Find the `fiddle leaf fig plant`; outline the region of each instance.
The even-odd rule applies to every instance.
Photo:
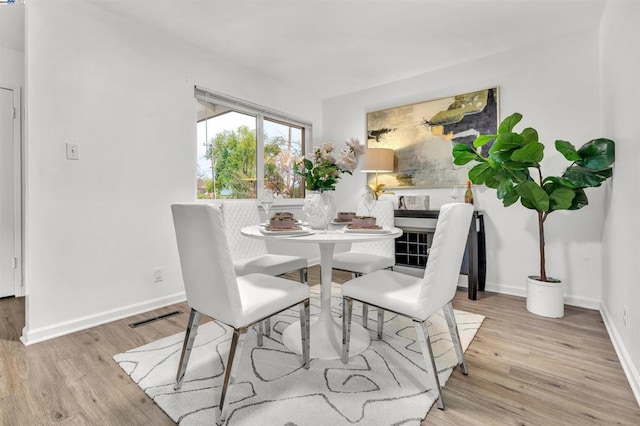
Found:
[[[560,176],[543,176],[541,168],[545,147],[538,139],[538,132],[529,126],[519,133],[513,130],[522,119],[521,113],[514,113],[500,123],[497,134],[480,135],[473,141],[473,147],[461,143],[454,145],[452,153],[455,165],[464,165],[473,161],[479,163],[468,171],[469,180],[475,184],[483,184],[490,188],[496,189],[497,197],[502,200],[504,206],[508,207],[519,201],[524,207],[537,212],[539,233],[540,275],[535,278],[541,281],[554,281],[546,275],[544,223],[550,213],[559,210],[577,210],[589,204],[584,188],[599,186],[612,175],[612,166],[615,160],[615,142],[604,138],[592,139],[577,150],[569,141],[555,140],[555,148],[571,163]],[[495,140],[486,157],[479,148],[493,140]]]

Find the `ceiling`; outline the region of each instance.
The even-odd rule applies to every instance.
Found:
[[[199,48],[219,58],[254,70],[296,88],[311,89],[311,94],[321,98],[328,98],[394,81],[515,48],[558,37],[562,35],[598,26],[606,2],[602,0],[467,0],[366,0],[287,0],[176,0],[84,0],[89,3],[140,25],[148,26]],[[2,12],[2,35],[4,39],[6,21]]]

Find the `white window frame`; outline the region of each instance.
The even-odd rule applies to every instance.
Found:
[[[198,100],[220,105],[241,113],[256,117],[256,141],[257,145],[256,150],[256,176],[257,182],[264,182],[264,120],[266,119],[281,122],[285,124],[289,124],[304,129],[304,148],[306,153],[308,143],[312,140],[312,123],[303,119],[269,108],[247,101],[224,94],[195,86],[195,98]],[[283,205],[302,205],[305,198],[284,198],[275,200],[274,206]],[[258,199],[263,195],[264,185],[256,185]]]

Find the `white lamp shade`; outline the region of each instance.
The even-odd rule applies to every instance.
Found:
[[[364,153],[361,171],[364,172],[393,172],[394,168],[394,150],[385,148],[367,148]]]

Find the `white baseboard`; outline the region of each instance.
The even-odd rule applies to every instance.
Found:
[[[565,295],[564,302],[567,305],[595,310],[599,310],[600,306],[601,306],[600,301],[593,299],[581,297],[577,297],[568,295]]]
[[[175,294],[152,300],[100,313],[90,315],[70,321],[62,322],[35,329],[24,329],[23,334],[20,339],[25,346],[61,336],[125,318],[131,316],[185,301],[186,297],[184,292],[180,292]]]
[[[623,340],[617,330],[614,322],[605,305],[601,303],[600,306],[600,311],[606,328],[624,372],[631,387],[638,404],[640,405],[640,374],[635,366]]]
[[[484,290],[499,293],[522,297],[526,297],[526,287],[510,286],[487,282]],[[600,309],[600,302],[597,300],[581,297],[577,297],[569,295],[565,295],[564,300],[564,304],[572,306],[596,310]]]
[[[511,286],[494,283],[490,282],[485,282],[485,291],[495,292],[497,293],[510,295],[522,297],[526,297],[526,288],[515,286]]]

